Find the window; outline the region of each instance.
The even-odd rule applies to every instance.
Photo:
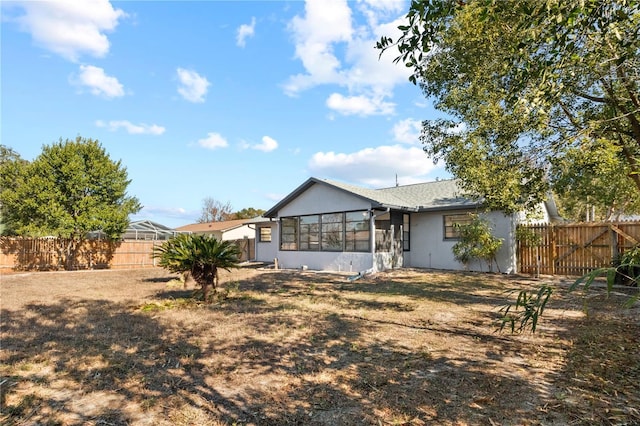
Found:
[[[444,240],[453,239],[459,239],[459,231],[458,227],[471,223],[472,219],[470,215],[465,213],[465,214],[443,215],[444,229]]]
[[[295,217],[291,217],[289,218],[282,218],[281,223],[281,227],[280,249],[283,250],[298,250],[298,224],[299,218]]]
[[[403,242],[403,251],[410,251],[410,215],[404,212],[403,217],[403,234],[402,238]]]
[[[322,214],[322,251],[343,251],[343,221],[344,213],[335,213],[333,214]]]
[[[259,242],[272,242],[272,237],[271,235],[272,231],[272,227],[268,227],[264,226],[266,227],[260,227],[259,238]]]
[[[281,234],[280,245],[280,250],[324,251],[370,252],[370,234],[369,213],[365,211],[356,211],[358,212],[336,213],[281,218],[280,229]],[[260,236],[262,239],[262,228]]]
[[[319,234],[320,230],[319,225],[319,215],[312,215],[310,216],[302,216],[299,218],[300,230],[300,243],[299,250],[312,250],[316,251],[319,250]]]
[[[349,212],[345,214],[345,251],[350,252],[366,252],[370,251],[370,226],[369,215],[367,211],[357,212]]]

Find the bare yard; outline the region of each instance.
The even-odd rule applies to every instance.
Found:
[[[193,288],[183,289],[174,276],[160,269],[18,274],[1,276],[0,423],[10,425],[417,425],[499,425],[640,424],[640,314],[638,308],[621,310],[623,295],[606,296],[596,290],[590,293],[586,313],[581,293],[566,294],[560,282],[536,334],[513,335],[495,332],[499,307],[513,297],[504,290],[536,286],[542,282],[519,277],[412,270],[397,270],[350,282],[345,275],[295,271],[237,270],[223,276],[228,297],[213,305],[204,305],[188,300]]]

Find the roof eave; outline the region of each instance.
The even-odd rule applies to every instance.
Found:
[[[264,213],[263,217],[274,218],[278,218],[278,211],[288,204],[312,186],[312,185],[317,183],[326,185],[337,190],[339,190],[350,195],[367,201],[371,203],[371,208],[378,208],[382,207],[386,208],[388,207],[370,198],[347,190],[347,189],[331,184],[331,183],[317,178],[311,177],[295,189],[270,209]]]

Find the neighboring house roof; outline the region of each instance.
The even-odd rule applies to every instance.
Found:
[[[175,229],[181,231],[185,231],[197,233],[198,232],[214,232],[218,231],[223,232],[238,228],[244,225],[251,220],[245,219],[240,219],[236,220],[232,220],[215,222],[198,223],[182,226]]]
[[[316,184],[327,185],[368,201],[376,208],[389,208],[416,211],[445,210],[476,207],[482,204],[477,200],[462,195],[462,191],[456,180],[444,180],[408,185],[379,189],[369,189],[334,181],[317,179],[312,177],[306,181],[264,214],[265,217],[276,217],[278,211],[312,186]]]

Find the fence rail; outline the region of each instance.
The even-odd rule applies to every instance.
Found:
[[[518,239],[518,254],[519,272],[533,274],[580,276],[598,268],[610,266],[615,259],[627,250],[640,245],[640,222],[617,222],[615,223],[587,223],[560,225],[520,225],[518,235],[527,237]]]
[[[127,240],[114,242],[103,240],[86,240],[79,249],[71,269],[107,269],[144,268],[156,266],[156,261],[152,255],[154,246],[160,245],[165,241],[155,240]],[[10,238],[2,237],[0,241],[0,270],[51,270],[64,269],[59,251],[60,246],[68,241],[52,238]],[[255,259],[255,248],[254,239],[244,239],[235,241],[241,251],[240,261]]]

